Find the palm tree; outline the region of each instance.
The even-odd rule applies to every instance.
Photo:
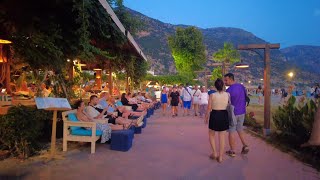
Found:
[[[240,61],[240,55],[238,51],[234,48],[232,43],[224,43],[224,45],[223,49],[221,49],[213,54],[213,60],[216,62],[221,62],[222,64],[222,75],[226,74],[226,65],[229,65]]]

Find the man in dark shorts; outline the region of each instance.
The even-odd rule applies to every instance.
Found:
[[[177,87],[175,86],[174,85],[173,90],[170,94],[171,103],[172,109],[172,117],[174,117],[178,115],[178,108],[177,108],[179,103],[180,97],[180,95],[178,91],[177,92]]]

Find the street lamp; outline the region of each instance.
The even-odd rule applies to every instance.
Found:
[[[255,50],[259,49],[263,49],[264,51],[264,79],[263,77],[264,85],[264,127],[263,131],[264,135],[268,135],[271,133],[270,130],[271,103],[271,99],[270,80],[270,68],[271,70],[270,61],[270,50],[273,49],[278,49],[280,48],[280,44],[250,44],[246,45],[238,45],[238,49],[241,50],[248,50],[256,52]],[[258,53],[257,53],[257,54],[261,55]]]
[[[288,75],[291,79],[294,75],[293,72],[289,72]]]

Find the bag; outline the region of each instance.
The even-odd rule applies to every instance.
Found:
[[[231,103],[230,95],[228,92],[229,99],[228,97],[228,102],[227,109],[226,109],[228,113],[229,126],[234,126],[236,123],[236,117],[234,113],[234,107]]]
[[[250,102],[250,99],[245,88],[244,89],[245,96],[246,106],[248,106]]]

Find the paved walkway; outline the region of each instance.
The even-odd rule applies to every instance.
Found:
[[[220,164],[208,158],[210,151],[207,133],[207,127],[199,117],[190,116],[173,118],[168,115],[163,117],[158,109],[154,115],[148,119],[148,123],[147,128],[143,129],[143,133],[135,136],[133,146],[131,150],[127,152],[110,151],[109,145],[103,144],[98,144],[96,153],[91,156],[89,146],[80,151],[69,151],[65,160],[59,160],[46,164],[39,163],[29,168],[23,179],[58,179],[62,180],[99,179],[108,179],[112,180],[121,179],[142,179],[151,180],[163,179],[167,180],[174,179],[235,179],[239,180],[244,179],[291,179],[320,179],[319,173],[312,168],[296,160],[291,156],[280,151],[267,144],[260,139],[247,135],[246,137],[250,146],[250,151],[248,155],[244,156],[239,154],[241,146],[238,144],[237,150],[237,156],[233,158],[225,156],[225,160]]]

